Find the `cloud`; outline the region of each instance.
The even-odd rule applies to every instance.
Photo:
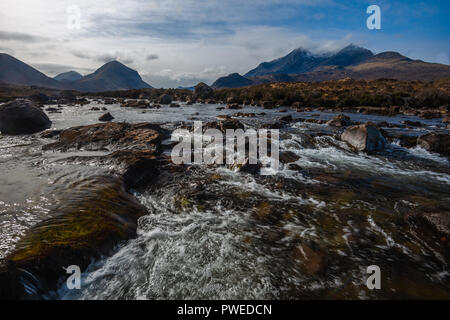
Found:
[[[69,71],[76,71],[81,73],[84,74],[90,73],[92,70],[88,68],[82,68],[74,66],[69,65],[65,65],[50,63],[33,63],[32,66],[45,74],[49,76],[55,76],[61,73]]]
[[[245,73],[262,62],[281,57],[297,47],[302,47],[316,53],[338,50],[351,42],[379,51],[396,49],[404,53],[417,47],[417,38],[412,26],[404,30],[398,29],[368,34],[365,25],[366,14],[364,6],[330,0],[177,0],[79,0],[73,1],[47,0],[36,6],[29,6],[29,0],[1,0],[0,5],[0,44],[7,52],[26,62],[36,65],[56,64],[62,66],[78,66],[78,70],[96,70],[100,65],[113,60],[118,60],[136,70],[153,86],[189,86],[201,80],[210,83],[220,76],[234,72]],[[440,41],[435,31],[426,46],[421,38],[421,51],[417,51],[416,58],[430,57],[445,62],[444,56],[435,57],[438,52],[449,52],[449,41]],[[408,11],[409,5],[395,4],[386,0],[380,0],[387,23],[394,14]],[[68,29],[68,21],[72,18],[66,9],[71,5],[79,6],[80,29]],[[423,11],[417,19],[442,14],[435,10],[436,6],[410,5]],[[49,72],[60,71],[54,66],[46,65]],[[406,34],[402,39],[393,39],[393,34]],[[449,28],[439,28],[438,32],[443,33]],[[429,26],[423,30],[435,30]],[[396,16],[395,25],[400,23]],[[419,19],[416,24],[425,22]]]
[[[43,37],[25,33],[16,32],[2,31],[0,29],[0,40],[5,41],[29,42],[39,42],[46,41],[49,39],[44,37]]]
[[[151,54],[147,55],[146,59],[147,61],[156,60],[160,57],[159,56],[155,54]]]
[[[95,53],[87,51],[82,51],[76,50],[71,53],[76,57],[102,63],[106,63],[115,60],[119,61],[125,64],[132,64],[134,61],[133,55],[134,54],[125,52],[107,53]]]

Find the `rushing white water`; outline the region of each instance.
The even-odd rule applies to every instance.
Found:
[[[225,167],[200,168],[191,176],[180,176],[158,187],[157,191],[145,190],[136,191],[136,196],[151,214],[140,218],[137,237],[120,244],[110,256],[95,262],[83,273],[82,290],[70,290],[63,284],[57,293],[61,299],[253,299],[351,297],[364,299],[378,296],[365,290],[363,283],[366,265],[377,264],[391,271],[387,281],[394,289],[397,283],[411,278],[427,292],[449,290],[448,257],[435,240],[423,238],[416,228],[402,222],[402,216],[425,205],[450,207],[450,165],[447,159],[420,148],[406,149],[394,143],[383,153],[375,155],[354,152],[334,135],[327,126],[294,122],[282,131],[281,151],[289,150],[300,157],[294,164],[284,164],[275,175],[266,177],[238,172]],[[6,254],[21,235],[32,225],[44,219],[55,200],[51,194],[60,186],[103,170],[94,165],[64,162],[65,158],[74,155],[93,155],[84,151],[69,153],[42,152],[40,147],[51,140],[32,137],[1,137],[0,204],[0,257]],[[189,121],[194,115],[205,121],[214,119],[217,114],[230,114],[230,110],[217,111],[215,106],[184,106],[178,110],[167,108],[145,111],[120,108],[115,105],[107,107],[117,121],[140,122],[168,122]],[[55,129],[94,123],[101,112],[90,111],[92,105],[64,108],[62,114],[51,115]],[[396,118],[356,115],[359,120],[398,122],[408,117]],[[259,120],[266,123],[280,116],[275,108]],[[331,118],[334,114],[320,113],[320,118]],[[254,108],[246,108],[242,112],[261,112]],[[384,298],[395,294],[386,292]],[[313,117],[309,112],[302,117]]]

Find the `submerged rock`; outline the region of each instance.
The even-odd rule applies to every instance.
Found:
[[[381,133],[376,127],[376,126],[370,123],[348,127],[341,136],[342,141],[344,141],[354,148],[359,151],[364,151],[370,153],[377,151],[381,151],[385,149],[387,143],[385,139]]]
[[[18,99],[0,106],[0,131],[4,134],[30,134],[42,131],[50,128],[52,123],[44,112],[37,107],[30,100],[20,100]]]
[[[450,135],[448,134],[429,133],[425,135],[421,136],[417,139],[417,144],[419,145],[428,151],[438,153],[444,156],[450,156]]]
[[[292,252],[294,260],[298,263],[299,268],[302,272],[307,274],[312,275],[319,273],[325,269],[327,262],[327,258],[325,254],[318,248],[314,248],[306,244],[301,244],[294,248],[293,252]]]
[[[66,276],[65,268],[72,265],[78,265],[82,271],[95,259],[103,255],[109,254],[118,242],[135,236],[138,218],[147,214],[147,210],[131,195],[125,191],[122,179],[104,176],[96,176],[79,181],[69,185],[62,195],[58,205],[49,212],[50,218],[32,227],[17,244],[15,249],[6,259],[13,267],[0,269],[0,287],[15,288],[13,292],[1,292],[0,299],[17,298],[27,298],[27,294],[20,291],[20,284],[17,283],[18,277],[12,279],[7,276],[13,274],[31,275],[33,291],[43,293],[56,288],[59,278]]]

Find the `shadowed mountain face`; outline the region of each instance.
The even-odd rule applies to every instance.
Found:
[[[319,55],[315,55],[306,50],[300,48],[294,50],[286,56],[272,61],[262,63],[256,68],[248,72],[244,77],[255,77],[273,74],[285,74],[289,75],[294,74],[300,74],[312,71],[320,66],[340,66],[342,67],[354,64],[359,63],[373,56],[373,53],[369,50],[354,45],[350,45],[335,54],[327,53]]]
[[[290,53],[286,56],[269,62],[265,62],[261,63],[258,67],[248,72],[244,77],[254,77],[261,76],[269,74],[295,74],[307,72],[312,70],[321,63],[325,61],[327,57],[321,56],[315,56],[305,50],[301,49],[295,49]]]
[[[370,50],[353,45],[349,45],[338,52],[319,55],[315,55],[303,49],[296,49],[284,57],[268,62],[261,63],[258,67],[250,71],[243,77],[238,78],[234,76],[223,77],[214,83],[214,88],[233,88],[263,83],[276,82],[309,81],[314,82],[347,78],[371,80],[381,78],[390,78],[402,80],[433,80],[450,77],[450,66],[410,59],[396,52],[385,52],[375,55]]]
[[[73,71],[68,71],[70,72],[65,72],[58,75],[54,77],[55,80],[63,82],[66,81],[75,81],[80,80],[83,76],[77,72]]]
[[[72,84],[73,89],[81,91],[99,92],[104,91],[123,90],[132,89],[151,88],[151,86],[144,82],[136,70],[131,69],[117,61],[112,61],[107,63],[93,73],[86,76]]]
[[[138,73],[117,61],[112,61],[104,65],[93,73],[83,77],[79,73],[72,71],[60,74],[53,79],[49,77],[21,61],[7,54],[0,54],[0,83],[27,86],[35,86],[60,89],[66,89],[90,92],[96,92],[135,89],[150,88],[152,87],[144,82]]]
[[[30,85],[52,88],[62,88],[61,83],[49,77],[30,66],[15,58],[9,55],[4,53],[0,53],[0,82],[8,84],[21,85],[32,86]]]
[[[246,78],[242,76],[237,73],[233,73],[225,77],[222,77],[216,80],[212,85],[213,88],[234,88],[247,86],[253,84],[253,81]]]
[[[351,65],[360,63],[373,56],[374,54],[370,50],[353,45],[349,45],[327,59],[319,65],[330,66],[338,66],[343,67]]]

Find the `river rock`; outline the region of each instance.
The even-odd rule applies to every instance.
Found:
[[[285,122],[285,123],[293,121],[293,117],[290,115],[282,117],[280,119],[281,122]]]
[[[135,236],[138,218],[148,213],[146,209],[130,194],[125,191],[124,183],[121,179],[105,176],[97,176],[78,181],[70,185],[62,192],[59,204],[49,212],[50,218],[32,227],[17,244],[15,250],[5,258],[10,263],[11,267],[0,270],[0,287],[14,288],[14,292],[1,292],[0,299],[17,298],[37,298],[28,296],[30,293],[20,292],[20,284],[15,283],[18,277],[10,279],[6,276],[16,273],[24,275],[31,279],[29,284],[39,293],[55,289],[58,283],[58,279],[67,275],[64,269],[71,265],[78,265],[82,271],[95,259],[110,253],[117,243]]]
[[[290,151],[284,151],[279,153],[279,161],[284,164],[291,163],[295,162],[300,159],[300,156],[296,155],[294,152]]]
[[[124,123],[99,123],[91,125],[74,127],[61,131],[58,142],[43,146],[43,150],[48,150],[55,149],[63,151],[73,148],[76,149],[84,148],[90,150],[106,149],[109,150],[128,149],[145,150],[154,150],[158,148],[161,140],[161,136],[160,131],[162,130],[158,125],[147,123],[132,124]]]
[[[104,122],[108,122],[113,120],[115,118],[109,113],[110,112],[106,113],[100,117],[99,118],[98,120]]]
[[[28,100],[20,100],[18,99],[11,102],[9,102],[0,106],[0,131],[4,134],[30,134],[42,131],[50,128],[52,123],[44,112],[37,107],[36,107],[34,103]]]
[[[421,136],[417,139],[417,144],[419,145],[428,151],[438,153],[444,156],[450,156],[450,135],[448,134],[429,133],[425,135]]]
[[[173,99],[172,96],[168,95],[169,94],[165,94],[163,95],[159,98],[159,99],[158,103],[162,104],[167,105],[171,104]]]
[[[340,114],[327,122],[326,124],[330,126],[337,127],[346,127],[352,125],[352,123],[349,117],[342,114]]]
[[[262,102],[261,103],[262,107],[265,109],[271,109],[275,108],[275,106],[273,102],[269,101],[264,101]]]
[[[224,117],[223,120],[218,121],[210,122],[205,125],[204,129],[217,129],[221,131],[222,133],[226,133],[227,128],[228,129],[233,130],[241,129],[243,130],[245,128],[243,124],[239,121],[236,119],[231,118],[227,117]]]
[[[133,108],[146,109],[151,107],[150,103],[144,100],[129,100],[121,104],[121,107],[126,108]]]
[[[122,177],[127,188],[136,187],[149,183],[158,173],[157,164],[157,160],[161,150],[161,142],[163,138],[167,138],[168,133],[157,125],[148,123],[133,124],[121,123],[102,123],[98,124],[71,128],[62,131],[57,142],[43,146],[43,150],[57,150],[64,151],[83,148],[89,150],[99,150],[110,151],[111,153],[100,156],[78,156],[65,159],[63,161],[84,162],[93,162],[93,164],[105,166],[109,171]]]
[[[228,109],[236,110],[237,109],[242,109],[242,106],[240,104],[236,103],[231,103],[233,104],[229,104],[225,107]]]
[[[418,121],[404,120],[406,121],[402,121],[402,123],[408,126],[415,127],[421,127],[422,125],[423,124],[419,121]]]
[[[341,136],[341,140],[346,142],[355,149],[359,151],[364,151],[370,153],[377,151],[381,151],[385,149],[387,143],[381,132],[377,129],[375,125],[370,123],[365,124],[352,126],[347,128]]]

